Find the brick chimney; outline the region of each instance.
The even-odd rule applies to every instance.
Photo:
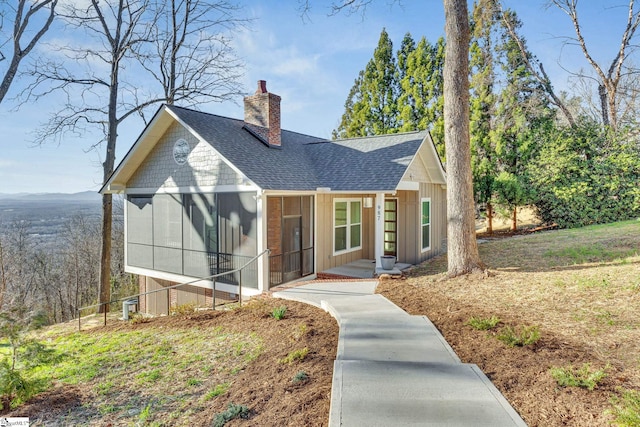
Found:
[[[267,91],[265,80],[259,80],[256,92],[252,95],[244,98],[244,120],[248,129],[262,139],[271,146],[277,147],[281,147],[280,105],[281,97]]]

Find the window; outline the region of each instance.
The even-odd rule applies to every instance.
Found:
[[[421,242],[422,251],[424,252],[430,249],[430,239],[431,235],[430,231],[431,213],[431,200],[428,198],[422,198],[421,201]]]
[[[334,204],[334,254],[351,251],[361,248],[361,210],[362,204],[360,199],[335,199]]]

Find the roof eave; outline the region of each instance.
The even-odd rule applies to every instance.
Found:
[[[161,137],[172,123],[171,116],[167,111],[166,105],[162,105],[154,115],[152,119],[110,176],[98,192],[102,194],[119,193],[124,191],[128,181],[154,147]]]

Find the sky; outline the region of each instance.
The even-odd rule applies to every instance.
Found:
[[[243,7],[241,14],[253,20],[248,28],[232,34],[234,49],[245,65],[242,83],[247,95],[255,91],[258,80],[266,80],[268,90],[281,96],[282,128],[329,139],[344,110],[344,103],[354,80],[372,56],[381,32],[385,27],[397,50],[404,35],[409,31],[416,42],[423,36],[432,42],[444,34],[444,8],[441,0],[374,0],[363,14],[328,16],[330,0],[311,0],[312,9],[304,20],[300,14],[298,1],[237,0]],[[25,81],[18,81],[0,106],[0,193],[29,193],[98,191],[101,185],[104,146],[92,149],[100,136],[89,133],[76,137],[66,137],[58,143],[37,144],[34,131],[56,111],[58,99],[52,96],[40,102],[17,107],[13,98]],[[543,63],[556,89],[567,88],[569,71],[589,67],[576,46],[565,45],[566,37],[574,34],[569,18],[556,9],[543,7],[547,0],[504,0],[505,6],[514,9],[523,22],[522,32],[530,49]],[[579,3],[579,13],[585,29],[585,38],[596,60],[606,69],[617,49],[626,19],[626,0],[590,0]],[[132,116],[120,126],[116,152],[117,165],[145,127],[142,121]],[[235,118],[243,118],[241,96],[233,101],[207,105],[203,111]],[[56,27],[46,36],[51,40],[62,37],[64,30]]]

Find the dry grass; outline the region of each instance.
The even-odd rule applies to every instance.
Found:
[[[490,268],[489,277],[474,275],[445,280],[446,256],[442,256],[415,269],[405,283],[419,292],[408,298],[401,287],[381,291],[405,309],[422,310],[410,300],[422,298],[432,301],[441,299],[449,305],[444,312],[452,314],[468,311],[475,315],[492,315],[511,320],[513,324],[536,325],[540,327],[543,339],[552,337],[559,346],[566,345],[598,363],[611,365],[610,389],[640,389],[640,219],[615,224],[601,225],[572,230],[550,231],[489,241],[480,245],[481,258]],[[468,333],[453,326],[451,333],[461,335]],[[544,421],[533,421],[531,425],[544,425]],[[420,296],[420,288],[425,296]]]

